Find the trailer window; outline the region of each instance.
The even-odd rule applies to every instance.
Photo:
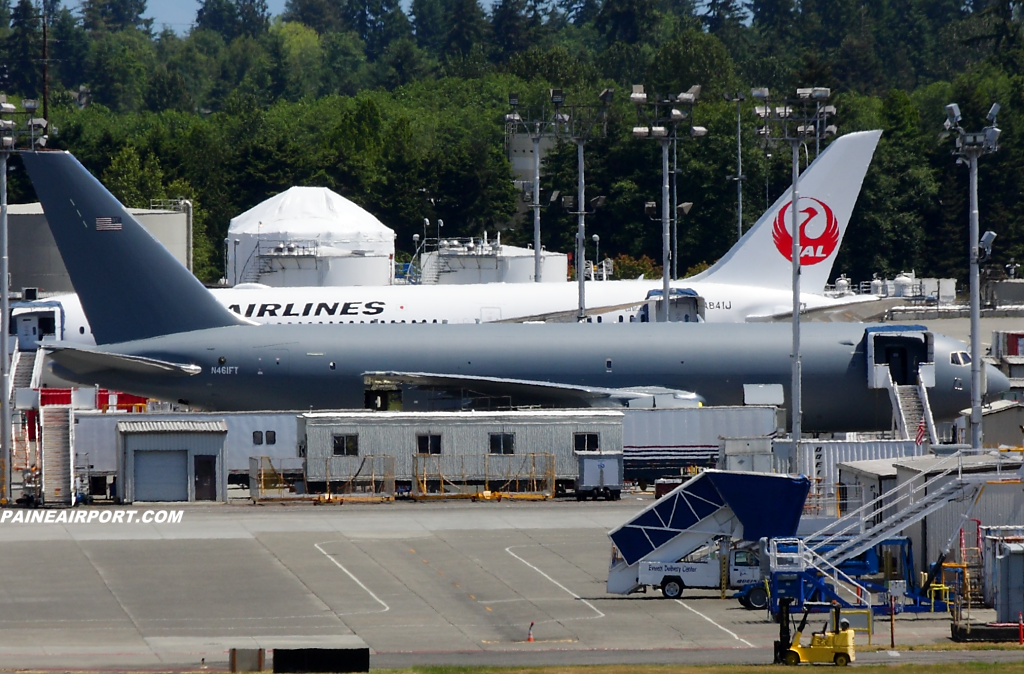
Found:
[[[574,436],[574,449],[578,452],[584,452],[599,451],[599,433],[576,433]]]
[[[514,454],[514,444],[515,436],[511,433],[492,433],[489,435],[490,443],[490,454]]]
[[[358,456],[358,434],[352,434],[348,435],[333,435],[333,456]]]
[[[423,454],[441,454],[441,435],[437,434],[421,434],[417,436],[418,453]]]
[[[262,445],[264,441],[263,436],[263,431],[253,431],[252,436],[252,441],[253,445]]]
[[[269,430],[265,432],[265,443],[268,445],[276,445],[276,432]]]

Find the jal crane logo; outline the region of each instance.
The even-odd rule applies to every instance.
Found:
[[[801,197],[801,202],[810,202],[798,212],[803,219],[799,226],[801,250],[799,262],[803,265],[813,265],[828,259],[838,246],[839,238],[839,228],[837,219],[829,206],[820,200],[809,197]],[[778,251],[791,262],[793,241],[788,227],[790,219],[787,214],[792,202],[788,202],[780,210],[775,219],[773,231],[773,238]]]

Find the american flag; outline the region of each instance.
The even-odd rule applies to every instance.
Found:
[[[924,417],[922,417],[918,426],[915,439],[915,443],[917,446],[921,446],[925,439],[927,431],[926,430],[926,423]]]
[[[96,231],[122,231],[122,222],[120,217],[97,217],[95,222],[96,224]]]

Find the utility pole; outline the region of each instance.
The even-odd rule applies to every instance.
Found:
[[[998,142],[1001,131],[996,125],[1000,105],[994,102],[987,116],[989,125],[979,132],[965,132],[960,123],[962,118],[958,104],[953,103],[946,106],[947,119],[944,123],[945,132],[955,131],[956,135],[956,148],[952,153],[958,157],[958,163],[967,163],[969,167],[969,234],[971,353],[971,445],[973,450],[981,450],[983,440],[982,413],[983,392],[982,369],[985,365],[982,361],[980,335],[980,264],[991,257],[992,243],[996,236],[994,232],[988,231],[979,239],[980,221],[978,198],[978,160],[980,156],[993,153],[999,149]]]
[[[723,95],[726,101],[736,103],[737,121],[736,129],[737,155],[737,165],[736,174],[729,177],[736,182],[737,190],[737,241],[743,237],[743,211],[742,184],[745,177],[742,172],[742,125],[741,121],[742,105],[746,97],[743,92],[738,91],[734,93],[724,93]]]

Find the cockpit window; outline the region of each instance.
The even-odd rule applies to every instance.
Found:
[[[956,365],[961,365],[960,355],[959,352],[950,352],[950,358],[951,364]]]
[[[960,352],[961,363],[964,365],[971,365],[972,361],[970,354],[966,352]]]
[[[965,351],[961,351],[959,352],[950,352],[950,359],[952,365],[970,365],[972,361],[969,353]]]

